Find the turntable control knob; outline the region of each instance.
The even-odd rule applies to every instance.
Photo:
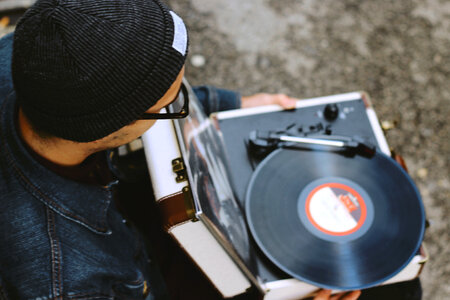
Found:
[[[324,109],[324,115],[327,120],[332,121],[333,121],[338,117],[339,113],[339,109],[337,105],[333,103],[334,104],[327,104]]]

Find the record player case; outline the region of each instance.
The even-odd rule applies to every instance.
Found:
[[[294,124],[304,132],[325,132],[343,136],[358,136],[375,145],[385,154],[392,155],[367,93],[358,92],[301,100],[293,111],[283,111],[279,106],[268,106],[215,113],[209,118],[205,116],[192,90],[188,87],[190,99],[190,114],[185,120],[160,120],[142,136],[146,157],[156,201],[164,220],[166,229],[199,267],[225,299],[244,293],[253,285],[260,290],[265,299],[299,299],[308,296],[319,288],[293,278],[279,269],[262,254],[248,232],[243,211],[246,187],[254,168],[254,163],[249,159],[246,142],[250,131],[282,129]],[[419,275],[428,257],[423,246],[404,269],[382,284],[398,282],[413,279]],[[329,106],[333,104],[331,116],[327,115]]]

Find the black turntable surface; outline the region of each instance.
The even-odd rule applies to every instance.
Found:
[[[423,206],[418,191],[409,176],[394,160],[379,152],[370,158],[357,155],[352,157],[329,151],[313,151],[293,149],[279,149],[273,152],[260,163],[251,177],[247,192],[245,209],[248,223],[254,239],[266,257],[279,268],[294,278],[325,288],[346,290],[367,288],[378,284],[392,277],[406,266],[418,250],[423,237],[425,219]]]

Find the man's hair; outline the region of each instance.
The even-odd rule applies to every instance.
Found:
[[[137,119],[163,96],[175,80],[185,62],[188,42],[186,29],[182,20],[158,0],[38,0],[24,15],[17,25],[14,36],[12,66],[12,75],[18,102],[31,123],[40,131],[65,139],[81,142],[87,142],[99,139],[116,131]]]

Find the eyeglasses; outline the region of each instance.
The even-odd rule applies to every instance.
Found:
[[[144,113],[140,119],[176,119],[185,118],[189,113],[189,98],[187,89],[182,82],[180,90],[177,96],[174,101],[173,101],[165,107],[167,111],[170,105],[174,109],[180,109],[180,112],[153,113]]]

